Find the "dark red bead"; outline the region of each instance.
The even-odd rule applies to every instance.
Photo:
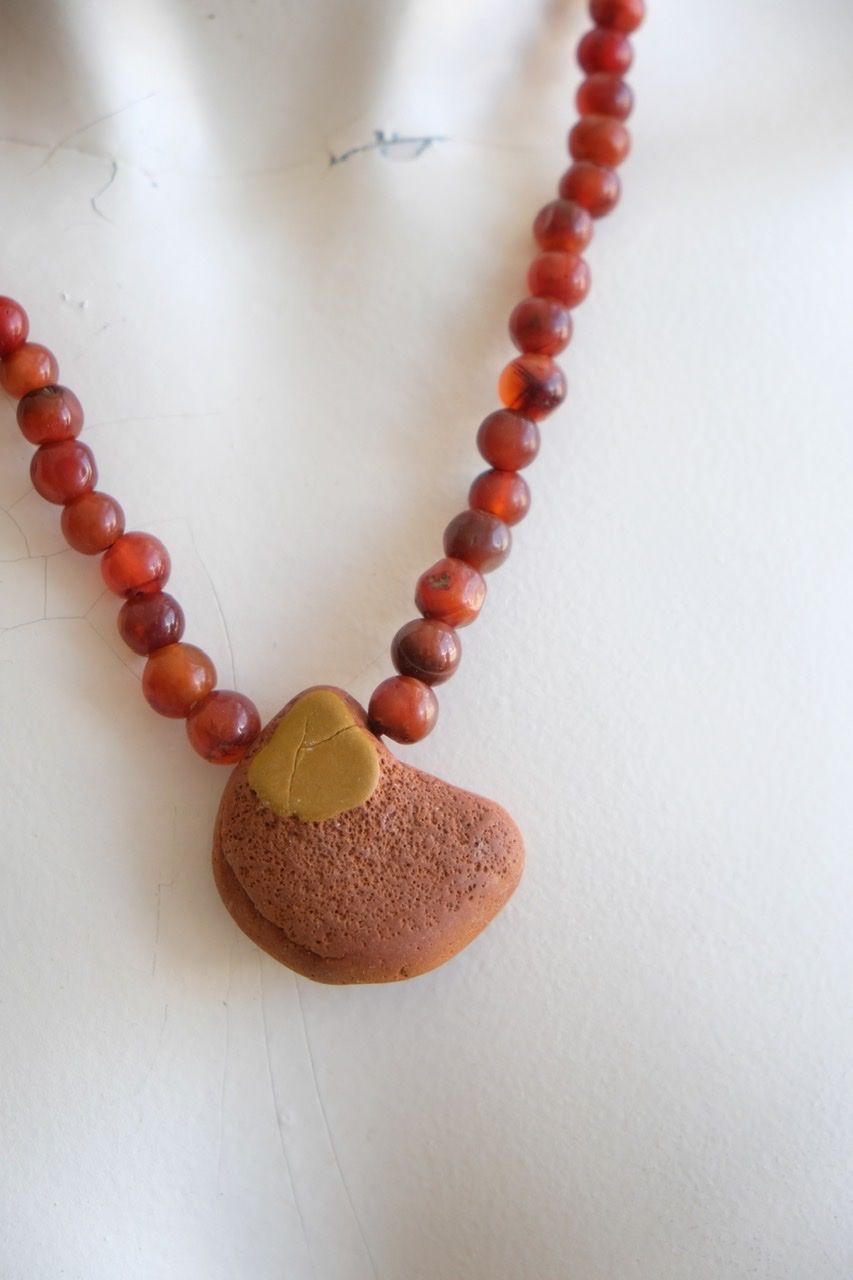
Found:
[[[368,718],[375,733],[387,736],[398,742],[406,744],[417,742],[426,736],[434,727],[438,713],[438,702],[431,688],[421,681],[411,677],[399,675],[387,679],[379,684],[371,697],[368,710]]]
[[[615,167],[623,162],[630,150],[630,136],[626,127],[619,121],[606,116],[587,115],[576,123],[569,134],[569,150],[572,157],[577,160],[588,160],[600,165]]]
[[[573,330],[573,323],[570,311],[565,304],[553,297],[530,297],[519,302],[510,314],[509,331],[514,344],[521,352],[557,355],[569,344]]]
[[[510,554],[512,537],[509,527],[500,519],[486,510],[467,510],[454,517],[445,530],[443,541],[444,553],[449,557],[461,560],[483,574],[489,572],[500,566]]]
[[[560,195],[574,200],[583,205],[594,218],[604,216],[614,208],[618,201],[621,191],[621,184],[617,173],[612,169],[585,161],[575,161],[564,174],[559,185]]]
[[[178,601],[168,593],[159,591],[152,594],[141,594],[132,596],[124,602],[118,614],[117,626],[122,639],[136,654],[147,655],[157,649],[181,640],[185,625],[184,613]]]
[[[600,27],[595,27],[584,36],[579,43],[577,51],[577,60],[582,70],[587,74],[602,72],[624,74],[631,66],[633,59],[633,51],[629,40],[621,32]]]
[[[0,364],[0,386],[13,398],[20,399],[32,391],[47,385],[55,384],[59,376],[59,367],[55,356],[46,348],[38,344],[26,342],[13,350]]]
[[[528,273],[528,288],[533,296],[555,298],[568,307],[574,307],[584,300],[589,291],[591,278],[589,268],[583,258],[571,253],[549,251],[540,254],[532,261]]]
[[[12,299],[5,296],[0,296],[0,359],[4,359],[8,356],[25,342],[29,331],[29,322],[27,314],[21,305]]]
[[[595,73],[584,80],[579,87],[576,96],[576,104],[579,112],[583,115],[604,115],[624,121],[630,116],[634,102],[634,94],[629,85],[618,76],[603,72]]]
[[[466,625],[472,622],[479,613],[486,595],[486,583],[481,574],[463,561],[447,557],[439,560],[418,579],[415,596],[416,606],[424,616],[437,618],[455,627]]]
[[[31,459],[30,476],[34,489],[50,503],[65,504],[92,489],[97,481],[97,470],[92,452],[88,446],[74,439],[68,439],[40,446]]]
[[[531,498],[529,486],[523,477],[514,472],[507,472],[493,469],[481,473],[472,484],[469,494],[469,501],[472,508],[493,514],[508,525],[513,525],[521,520],[529,510]]]
[[[563,372],[550,356],[530,354],[519,356],[505,367],[500,376],[498,384],[499,397],[505,406],[537,421],[546,416],[561,404],[566,394],[566,381]]]
[[[624,33],[630,33],[637,29],[643,21],[645,10],[644,0],[590,0],[590,14],[593,21],[597,26],[607,28]]]
[[[16,412],[17,422],[24,437],[32,444],[39,445],[77,437],[82,429],[84,418],[82,406],[74,393],[67,388],[54,385],[39,388],[29,393],[20,400]]]
[[[168,579],[171,568],[170,557],[163,543],[151,534],[131,530],[119,537],[105,553],[101,562],[101,571],[106,586],[116,594],[129,597],[137,593],[150,594],[159,591]]]
[[[457,670],[461,657],[461,641],[455,629],[441,620],[430,618],[417,618],[402,626],[392,641],[391,654],[394,666],[401,675],[413,677],[431,686],[446,681]]]
[[[480,425],[477,436],[477,446],[482,456],[493,467],[503,470],[514,471],[529,465],[536,457],[540,447],[541,435],[537,423],[509,410],[502,409],[489,414]]]
[[[83,554],[90,555],[101,553],[111,546],[124,531],[124,513],[120,505],[110,495],[96,491],[89,491],[76,498],[64,507],[61,517],[61,528],[66,541],[75,550]]]
[[[214,690],[194,706],[187,717],[186,730],[189,741],[198,754],[211,763],[229,765],[240,760],[261,730],[260,716],[253,702],[238,692],[227,690]]]
[[[533,225],[533,234],[541,249],[548,251],[563,251],[579,254],[587,246],[592,236],[594,224],[587,210],[575,202],[561,198],[553,201],[543,207],[536,216]]]

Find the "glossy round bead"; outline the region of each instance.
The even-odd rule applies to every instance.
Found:
[[[528,512],[531,499],[530,490],[524,478],[516,473],[493,469],[482,473],[475,479],[469,492],[469,501],[472,508],[495,515],[507,525],[513,525],[520,521]]]
[[[562,196],[575,200],[586,208],[594,218],[604,216],[614,208],[618,201],[621,191],[621,184],[618,176],[614,170],[585,161],[575,161],[561,178],[559,189]]]
[[[19,399],[36,389],[56,383],[59,376],[59,367],[55,357],[48,349],[38,344],[24,342],[0,363],[0,385],[11,397]]]
[[[92,489],[97,481],[97,470],[92,452],[88,446],[74,439],[68,439],[40,446],[31,459],[30,475],[33,486],[38,493],[50,503],[65,504]]]
[[[177,600],[168,593],[158,591],[148,595],[138,594],[127,599],[120,608],[117,620],[118,631],[125,643],[136,653],[144,656],[164,646],[178,642],[183,637],[185,622],[183,610]]]
[[[501,373],[498,384],[499,397],[505,406],[537,421],[546,416],[561,404],[566,394],[566,381],[563,372],[550,356],[535,354],[525,354],[510,362]]]
[[[626,33],[630,33],[637,29],[643,21],[645,10],[644,0],[590,0],[590,15],[595,25]]]
[[[5,359],[25,342],[29,331],[29,322],[27,314],[21,305],[12,299],[5,296],[0,296],[0,359]]]
[[[533,296],[555,298],[568,307],[574,307],[580,304],[588,294],[591,280],[589,268],[586,262],[575,254],[549,251],[540,254],[532,261],[528,273],[528,288]]]
[[[142,674],[142,691],[150,706],[161,715],[171,718],[181,718],[187,716],[193,707],[213,689],[216,681],[216,671],[211,659],[201,650],[193,645],[179,642],[156,649],[148,658]]]
[[[437,619],[417,618],[402,626],[392,641],[391,654],[394,666],[401,675],[413,677],[431,686],[442,683],[451,677],[458,667],[462,653],[461,642],[456,631],[448,624]]]
[[[491,572],[505,562],[511,550],[512,536],[509,528],[503,521],[485,510],[467,510],[454,517],[445,530],[443,541],[444,552],[448,557],[461,560],[482,573]]]
[[[549,203],[540,210],[533,223],[533,234],[541,249],[548,251],[559,251],[579,253],[587,246],[592,237],[594,224],[587,210],[578,204],[569,200],[560,198]]]
[[[577,91],[576,104],[581,115],[604,115],[624,121],[630,116],[634,102],[634,94],[629,85],[619,76],[603,72],[597,72],[583,80]]]
[[[626,158],[630,149],[630,136],[626,127],[619,121],[603,115],[587,115],[576,123],[569,134],[569,150],[572,157],[577,160],[588,160],[600,165],[617,166]]]
[[[97,491],[89,491],[76,498],[64,507],[61,517],[61,528],[66,541],[73,549],[83,554],[90,555],[101,553],[111,546],[124,531],[124,513],[117,501],[108,494]]]
[[[186,730],[189,741],[198,754],[211,763],[229,765],[241,759],[260,731],[261,725],[259,713],[253,702],[238,692],[227,690],[214,690],[194,706],[187,719]]]
[[[121,535],[105,553],[101,562],[102,576],[107,587],[117,595],[130,596],[136,593],[151,594],[159,590],[168,579],[171,568],[170,557],[163,543],[151,534],[133,531]]]
[[[577,60],[582,70],[587,74],[603,72],[623,75],[631,66],[633,59],[633,52],[630,42],[625,35],[618,31],[601,27],[595,27],[584,35],[578,45],[577,52]]]
[[[24,437],[32,444],[39,445],[77,437],[82,429],[84,418],[82,406],[74,393],[66,387],[52,385],[42,387],[29,393],[20,400],[16,412],[17,422]]]
[[[405,744],[414,743],[424,738],[434,727],[438,713],[438,702],[431,688],[420,680],[407,676],[399,675],[387,679],[378,685],[371,698],[368,709],[368,717],[374,732]]]
[[[553,297],[530,297],[519,302],[510,315],[508,328],[513,342],[520,352],[553,355],[559,354],[569,343],[573,330],[573,323],[570,311],[565,304]]]
[[[518,470],[530,464],[538,454],[541,438],[540,431],[536,422],[508,410],[497,410],[485,418],[478,429],[477,446],[481,455],[491,466],[503,470]]]
[[[415,596],[416,606],[425,617],[437,618],[455,627],[470,624],[477,616],[485,599],[486,584],[481,574],[463,561],[453,558],[442,558],[418,578]]]

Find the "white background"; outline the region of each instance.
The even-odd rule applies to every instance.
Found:
[[[0,1276],[12,1280],[843,1280],[853,1275],[853,1104],[851,1100],[853,584],[853,234],[853,12],[846,0],[656,0],[636,44],[634,140],[621,208],[598,228],[590,253],[594,285],[565,360],[571,390],[530,473],[535,502],[442,699],[437,732],[404,758],[507,805],[526,834],[529,869],[512,905],[465,955],[426,978],[393,987],[321,988],[280,969],[239,934],[217,897],[208,868],[211,827],[225,775],[192,756],[180,724],[156,718],[139,695],[139,662],[119,645],[96,563],[62,550],[57,513],[28,491],[29,448],[0,407],[0,721],[2,800]],[[581,3],[220,0],[5,0],[0,37],[0,291],[19,297],[85,405],[103,487],[170,546],[189,633],[267,716],[309,683],[338,682],[363,700],[390,669],[386,649],[480,462],[472,442],[510,348],[504,319],[522,291],[534,212],[554,194],[573,110]],[[370,142],[375,129],[440,139],[428,146],[364,151],[333,167],[327,157]]]

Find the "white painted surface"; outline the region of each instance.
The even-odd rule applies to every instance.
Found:
[[[527,834],[529,871],[511,907],[466,955],[431,976],[392,988],[328,989],[291,977],[240,936],[218,901],[208,870],[209,835],[224,775],[193,759],[178,725],[152,716],[138,693],[138,663],[119,646],[95,565],[62,551],[56,512],[26,493],[29,448],[0,413],[0,762],[3,780],[0,1275],[15,1280],[847,1280],[853,1274],[851,1024],[853,384],[850,338],[853,202],[853,15],[847,1],[657,0],[637,44],[635,142],[620,212],[601,227],[590,255],[595,285],[567,357],[571,399],[545,427],[543,456],[530,473],[536,499],[443,701],[438,732],[405,758],[506,803]],[[20,297],[85,405],[104,488],[120,497],[133,523],[168,539],[192,638],[270,714],[302,686],[332,680],[363,698],[389,669],[385,649],[478,464],[472,441],[509,348],[504,317],[522,289],[530,221],[562,172],[580,4],[326,3],[6,0],[0,43],[0,290]],[[405,163],[370,151],[329,169],[327,156],[370,141],[373,130],[446,137]]]

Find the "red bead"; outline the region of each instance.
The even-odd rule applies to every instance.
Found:
[[[619,121],[605,116],[588,115],[576,123],[569,135],[569,150],[572,157],[577,160],[588,160],[597,164],[616,167],[625,159],[630,149],[630,136],[626,127]]]
[[[530,464],[538,454],[541,438],[539,427],[535,422],[509,410],[502,409],[492,413],[485,418],[478,429],[477,446],[483,458],[494,467],[504,470],[518,470]]]
[[[596,25],[628,34],[638,28],[643,20],[645,12],[644,0],[590,0],[590,15]]]
[[[128,532],[119,537],[105,553],[101,562],[102,576],[107,587],[117,595],[130,596],[136,593],[151,594],[159,590],[168,579],[171,568],[170,556],[162,542],[151,534],[140,532]]]
[[[590,272],[587,263],[577,255],[563,252],[543,252],[533,259],[528,272],[528,288],[533,296],[555,298],[569,307],[577,306],[586,298],[590,287]]]
[[[0,386],[13,398],[19,399],[36,389],[56,383],[59,376],[59,367],[55,357],[48,349],[38,344],[25,342],[13,350],[11,354],[0,363]]]
[[[260,716],[253,702],[242,694],[227,690],[214,690],[193,707],[187,719],[186,730],[189,741],[198,754],[211,763],[229,765],[240,760],[261,730]]]
[[[156,592],[148,595],[140,594],[132,596],[122,604],[117,619],[118,631],[125,643],[136,653],[144,656],[166,645],[175,643],[183,637],[185,623],[184,614],[179,602],[170,593]]]
[[[558,407],[566,397],[566,381],[563,372],[550,356],[535,354],[527,354],[518,357],[507,365],[501,373],[498,384],[499,397],[505,406],[538,421]]]
[[[25,342],[29,331],[29,322],[27,314],[21,305],[8,297],[0,296],[0,359],[5,359]]]
[[[16,414],[18,424],[23,435],[32,444],[39,445],[72,438],[79,435],[84,421],[83,409],[75,394],[66,387],[52,385],[42,387],[29,393],[20,400]]]
[[[486,583],[480,573],[462,561],[454,558],[443,558],[437,562],[418,579],[415,596],[416,606],[425,617],[437,618],[455,627],[470,624],[477,616],[485,599]]]
[[[629,85],[618,76],[603,72],[595,73],[584,80],[578,88],[576,96],[576,105],[582,115],[604,115],[624,121],[630,116],[634,102],[634,94]]]
[[[573,323],[569,309],[554,297],[530,297],[519,302],[512,311],[509,321],[509,331],[513,342],[521,352],[551,355],[559,354],[569,343],[573,330]]]
[[[544,206],[537,215],[533,224],[533,235],[542,250],[581,253],[592,238],[594,224],[586,209],[574,202],[564,199],[557,199]]]
[[[579,43],[577,51],[577,60],[582,70],[587,74],[602,72],[624,74],[631,66],[633,59],[633,52],[630,42],[625,35],[618,31],[596,26],[584,36]]]
[[[97,481],[97,470],[92,452],[87,445],[72,439],[41,445],[31,459],[30,475],[33,486],[40,495],[51,503],[64,504],[91,490]]]
[[[64,507],[61,517],[61,528],[66,541],[74,550],[87,555],[101,553],[111,546],[124,531],[124,513],[120,505],[108,494],[96,491],[89,491],[76,498]]]
[[[419,680],[408,676],[399,675],[387,679],[378,685],[370,699],[368,715],[373,730],[379,735],[385,735],[400,743],[414,743],[425,737],[434,727],[438,713],[438,702],[431,688]]]
[[[437,619],[419,618],[405,624],[396,634],[392,642],[391,653],[393,664],[401,675],[413,677],[429,685],[443,683],[457,670],[461,657],[461,642],[456,631],[448,624]]]
[[[181,718],[187,716],[193,707],[213,689],[216,681],[215,667],[209,657],[196,646],[179,642],[155,650],[148,658],[142,674],[142,691],[150,706],[160,714],[170,718]]]
[[[531,498],[529,486],[523,477],[515,473],[493,469],[482,473],[475,479],[469,492],[469,501],[472,508],[491,513],[508,525],[512,525],[520,521],[529,511]]]
[[[448,525],[444,534],[443,545],[446,556],[463,561],[481,573],[487,573],[499,567],[509,555],[512,543],[511,531],[503,521],[485,510],[467,510],[456,516]]]
[[[562,176],[559,187],[560,195],[575,200],[586,208],[594,218],[604,216],[614,208],[618,201],[621,191],[621,184],[618,176],[614,170],[585,161],[576,161]]]

